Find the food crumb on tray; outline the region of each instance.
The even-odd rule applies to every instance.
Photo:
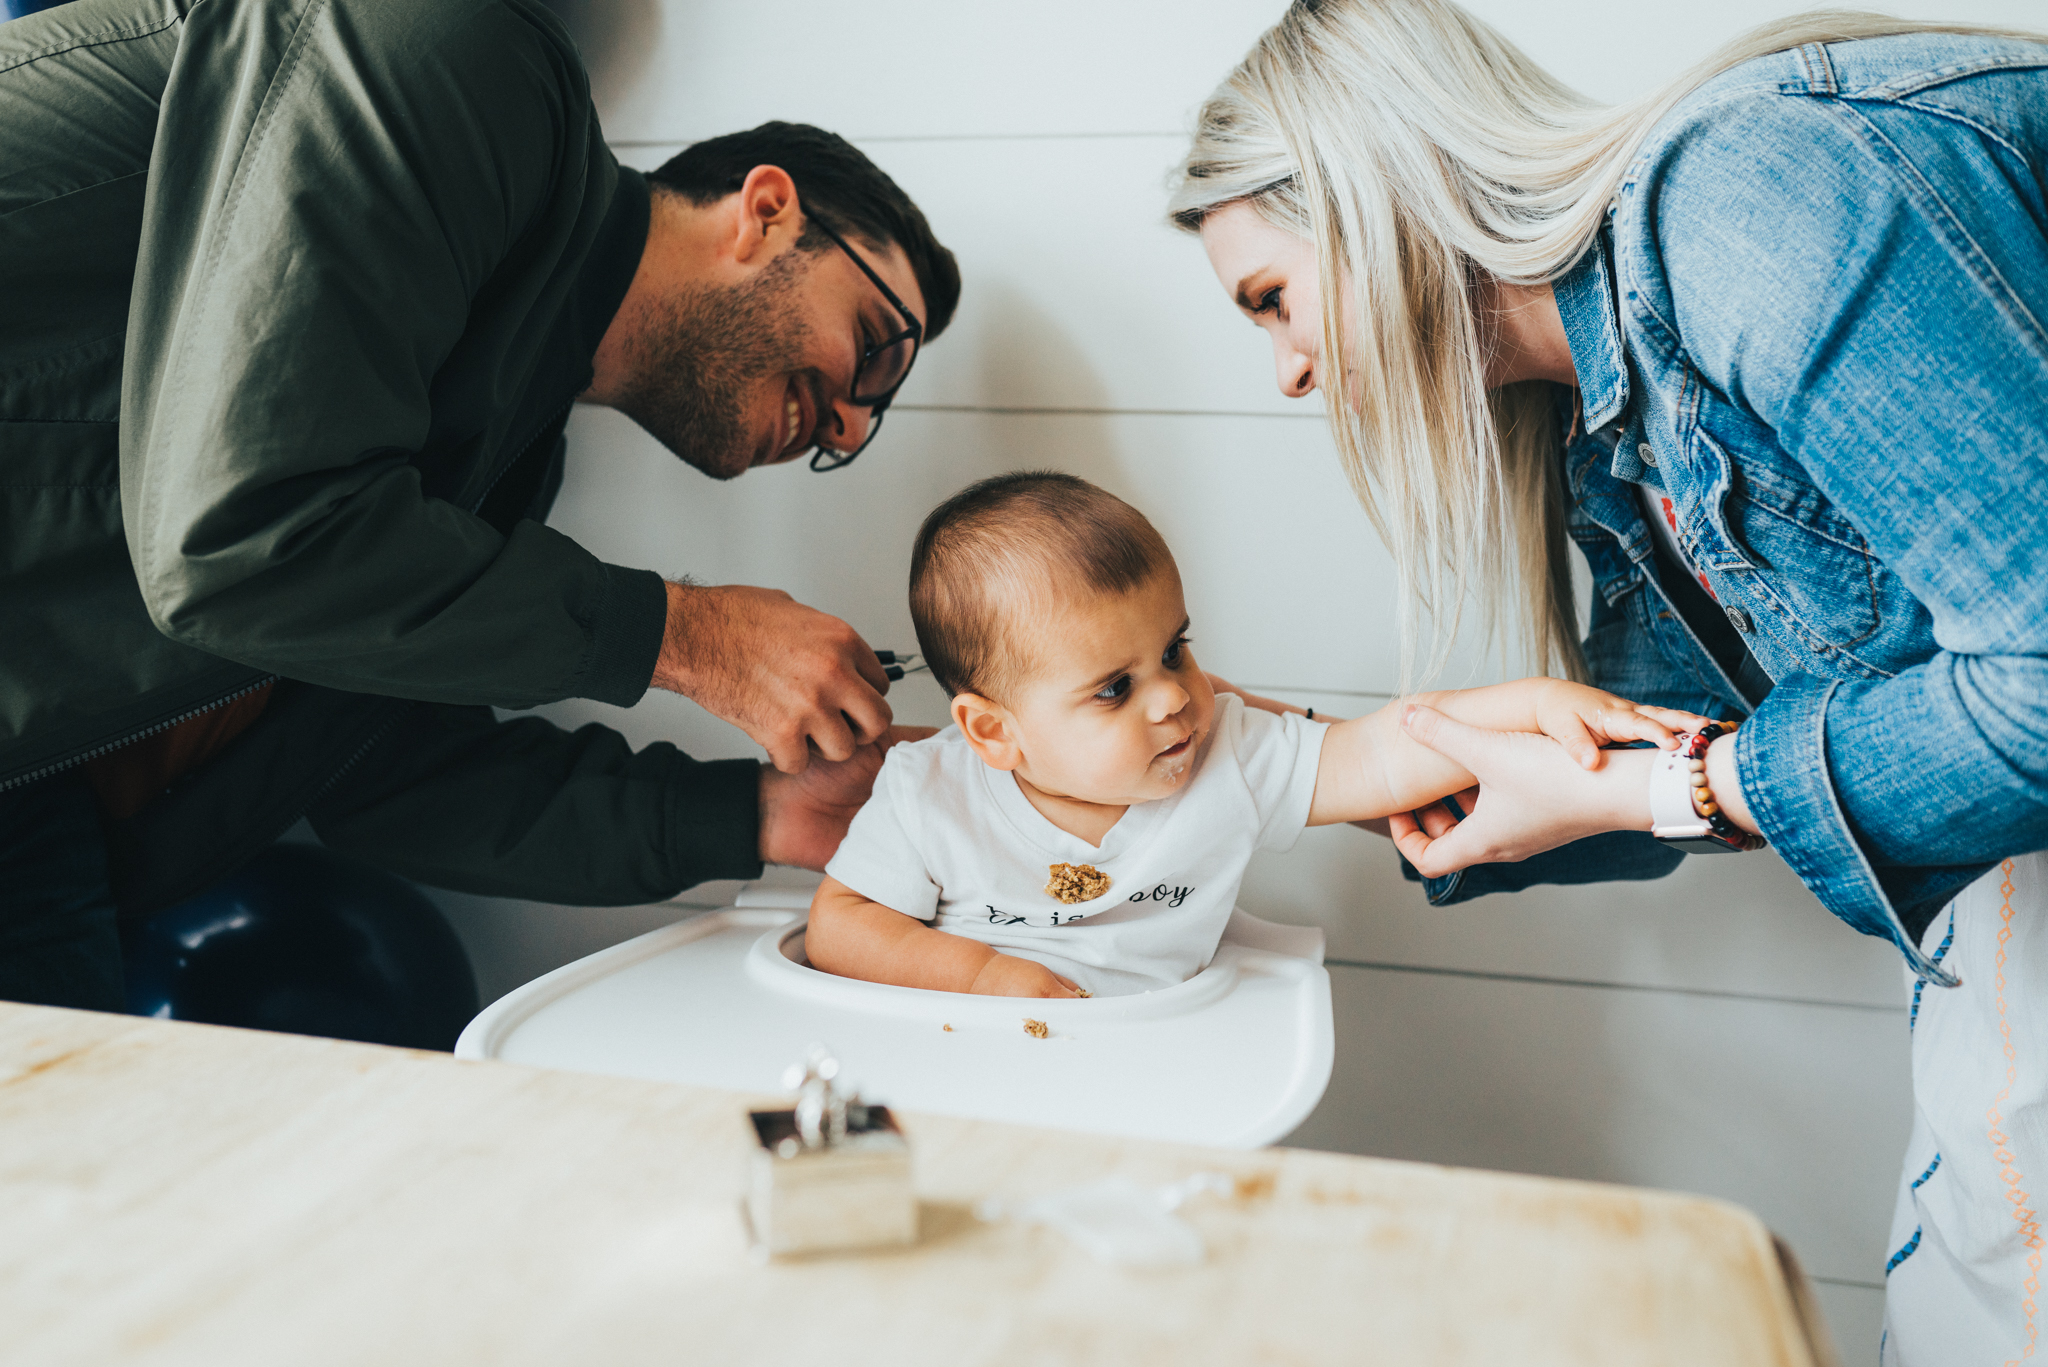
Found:
[[[1034,1038],[1043,1039],[1050,1038],[1050,1029],[1046,1022],[1029,1018],[1025,1018],[1023,1026],[1026,1033]]]
[[[942,1030],[945,1032],[953,1032],[954,1028],[948,1023],[942,1023]]]

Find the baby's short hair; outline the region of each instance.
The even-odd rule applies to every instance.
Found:
[[[1156,529],[1131,505],[1081,478],[1057,472],[1027,470],[983,479],[945,501],[926,518],[915,541],[910,578],[910,606],[920,649],[935,678],[950,696],[966,692],[990,697],[1015,684],[1030,662],[1019,657],[1013,627],[1018,608],[1050,607],[1050,599],[1083,586],[1101,594],[1125,594],[1174,566],[1170,552]]]

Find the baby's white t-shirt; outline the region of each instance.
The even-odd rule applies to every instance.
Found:
[[[1168,798],[1131,805],[1096,847],[1056,827],[1030,804],[1011,773],[985,765],[955,728],[891,748],[867,801],[825,872],[874,902],[1043,965],[1101,996],[1143,991],[1183,982],[1210,962],[1229,916],[1253,850],[1290,848],[1307,824],[1326,724],[1246,708],[1237,696],[1222,694],[1204,750],[1186,786]],[[1111,880],[1106,891],[1090,901],[1065,905],[1045,891],[1052,864],[1089,864]]]

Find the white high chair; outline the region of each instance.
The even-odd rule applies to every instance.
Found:
[[[454,1051],[458,1056],[758,1092],[777,1092],[782,1071],[815,1043],[827,1044],[866,1098],[911,1110],[1210,1145],[1252,1148],[1278,1141],[1309,1115],[1327,1087],[1333,1060],[1333,1017],[1321,930],[1267,923],[1237,910],[1210,965],[1183,984],[1143,994],[1074,1000],[1038,1000],[935,992],[847,980],[810,968],[802,956],[807,889],[748,887],[727,907],[660,929],[562,967],[491,1003],[464,1031]],[[1026,1031],[1027,1019],[1044,1023],[1045,1039]]]

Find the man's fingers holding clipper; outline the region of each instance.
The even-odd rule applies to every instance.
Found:
[[[808,735],[808,746],[814,754],[835,762],[850,759],[856,747],[856,736],[843,713],[837,716],[821,715],[816,718]]]
[[[739,727],[764,748],[777,770],[801,773],[814,753],[835,761],[845,761],[857,746],[886,736],[892,714],[883,696],[890,682],[873,651],[847,623],[795,601],[782,591],[742,585],[710,587],[671,583],[664,643],[651,683],[692,698],[715,715]]]

